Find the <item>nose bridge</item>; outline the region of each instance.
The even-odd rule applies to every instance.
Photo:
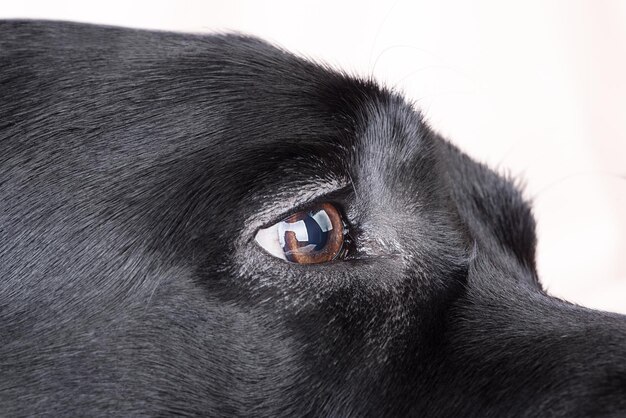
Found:
[[[562,346],[564,351],[570,348],[572,352],[601,352],[600,347],[603,346],[608,349],[615,349],[623,355],[626,354],[626,316],[615,313],[598,311],[576,305],[550,296],[526,283],[500,283],[501,286],[490,289],[471,289],[474,310],[479,310],[480,314],[485,320],[483,326],[493,326],[493,333],[503,338],[524,339],[545,343],[554,346]]]
[[[603,405],[626,414],[626,317],[617,314],[595,311],[552,298],[526,286],[469,290],[463,310],[455,313],[456,320],[452,321],[451,344],[453,364],[463,376],[482,376],[485,383],[484,391],[502,391],[512,397],[533,399],[533,402],[553,402],[552,407],[573,408],[571,416],[597,416],[596,411],[584,409]]]
[[[513,320],[517,320],[523,325],[520,334],[525,335],[532,341],[537,341],[537,347],[544,351],[551,350],[564,356],[564,360],[584,364],[600,366],[615,366],[626,365],[626,317],[618,314],[596,311],[575,305],[541,294],[536,303],[521,307],[515,307]]]
[[[626,317],[618,314],[596,311],[544,296],[540,301],[543,305],[542,316],[526,314],[524,309],[518,314],[522,320],[524,316],[532,318],[527,325],[528,341],[523,342],[538,370],[548,370],[546,382],[560,396],[576,395],[583,416],[598,416],[603,404],[609,409],[605,412],[614,411],[617,406],[622,413],[626,413]]]

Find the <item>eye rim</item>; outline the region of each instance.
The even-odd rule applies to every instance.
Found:
[[[255,243],[266,254],[292,265],[301,265],[322,264],[346,258],[348,251],[348,247],[352,242],[347,223],[340,204],[330,201],[322,201],[307,204],[292,210],[291,212],[277,221],[269,222],[257,230],[254,237]],[[332,226],[332,231],[338,231],[338,233],[330,234],[329,240],[324,247],[315,254],[303,254],[293,253],[287,256],[279,244],[280,253],[271,250],[265,247],[259,240],[259,235],[271,233],[275,229],[275,233],[278,234],[278,226],[283,222],[295,222],[320,211],[324,210],[331,222]],[[331,251],[325,250],[330,246]],[[276,240],[278,243],[278,235],[276,235]]]

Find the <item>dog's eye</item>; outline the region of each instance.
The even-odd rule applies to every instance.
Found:
[[[314,206],[308,210],[298,212],[275,224],[268,228],[259,230],[255,238],[256,242],[267,252],[276,257],[293,263],[308,264],[328,262],[336,258],[342,251],[345,233],[343,220],[339,212],[332,204],[323,203]]]

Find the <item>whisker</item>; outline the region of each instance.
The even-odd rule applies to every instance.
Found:
[[[609,177],[613,179],[626,180],[626,175],[622,175],[614,172],[598,170],[590,170],[588,171],[584,171],[573,173],[558,179],[544,187],[531,197],[531,201],[536,201],[537,198],[541,196],[547,191],[559,185],[564,182],[576,177],[585,176],[590,176]]]
[[[359,197],[355,184],[351,175],[349,174],[351,173],[347,173],[348,177],[350,181],[355,194],[355,198],[358,200],[360,200]]]
[[[372,68],[372,74],[374,73],[377,65],[381,57],[387,53],[393,50],[398,49],[410,49],[414,51],[420,52],[433,58],[440,62],[445,63],[445,60],[431,51],[413,45],[407,44],[396,44],[398,45],[393,45],[385,48],[379,53],[376,59]]]
[[[386,22],[391,14],[391,13],[396,6],[399,2],[401,0],[396,0],[392,6],[389,9],[378,27],[375,36],[373,40],[368,59],[368,68],[371,68],[371,61],[376,44],[379,36]]]
[[[468,74],[459,68],[450,65],[440,64],[434,64],[419,68],[410,72],[395,82],[394,81],[394,86],[405,81],[410,78],[415,76],[426,70],[437,69],[443,70],[447,70],[471,81],[475,85],[477,84],[475,80]]]

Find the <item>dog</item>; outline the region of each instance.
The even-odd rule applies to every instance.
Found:
[[[535,225],[530,207],[516,181],[475,162],[428,126],[418,110],[393,90],[293,55],[258,39],[237,34],[197,35],[46,21],[2,21],[0,29],[0,412],[4,416],[114,416],[553,417],[626,416],[626,318],[621,315],[590,310],[547,295],[541,286],[535,264]]]

